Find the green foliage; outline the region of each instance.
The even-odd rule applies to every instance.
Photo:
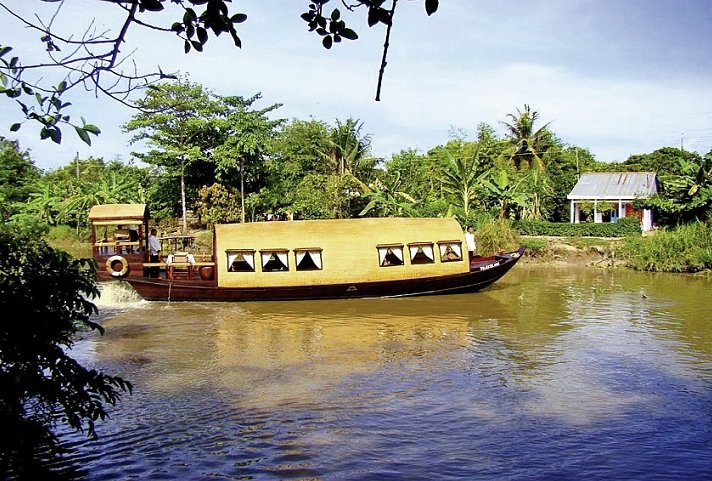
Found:
[[[20,477],[33,467],[39,452],[58,453],[61,446],[53,430],[61,423],[96,438],[95,422],[107,418],[105,404],[116,404],[123,392],[131,390],[131,384],[121,378],[83,367],[67,354],[80,330],[96,330],[103,333],[103,328],[90,319],[97,311],[91,300],[100,294],[95,283],[96,265],[89,259],[75,260],[65,253],[51,249],[36,232],[17,233],[4,226],[0,232],[0,309],[5,313],[0,329],[0,422],[5,434],[0,440],[0,472],[5,479],[10,472]]]
[[[693,163],[698,164],[701,160],[699,154],[672,147],[664,147],[651,153],[632,155],[625,161],[616,165],[617,170],[641,172],[656,172],[659,177],[678,174],[678,171],[680,163]]]
[[[480,158],[481,150],[477,147],[471,155],[463,156],[454,156],[448,150],[443,149],[446,161],[445,167],[442,172],[441,177],[442,188],[451,201],[453,206],[461,208],[463,219],[469,219],[471,212],[471,206],[475,198],[478,185],[477,177],[480,172]]]
[[[522,178],[517,179],[516,176],[510,173],[505,169],[491,170],[480,176],[479,181],[492,197],[500,219],[508,219],[514,207],[522,208],[526,207],[531,196],[525,189]]]
[[[548,245],[546,239],[537,238],[533,238],[523,238],[522,243],[527,249],[528,255],[532,256],[537,257],[547,250]]]
[[[399,173],[396,173],[394,176],[386,175],[383,182],[378,178],[371,186],[371,190],[364,195],[370,200],[366,206],[359,214],[359,216],[376,213],[380,216],[386,217],[391,216],[401,217],[406,216],[411,217],[415,215],[415,208],[416,201],[412,196],[401,190],[401,183]]]
[[[662,225],[674,225],[699,220],[709,219],[712,208],[712,151],[703,158],[695,157],[687,158],[679,156],[675,172],[659,177],[660,187],[660,192],[654,197],[637,201],[635,206],[653,208],[659,213],[659,220]]]
[[[497,253],[517,249],[521,244],[520,234],[512,227],[512,223],[506,219],[496,218],[487,216],[480,219],[475,227],[475,231],[477,250],[477,254],[482,255],[491,255]]]
[[[622,237],[634,235],[640,235],[641,231],[640,226],[640,220],[636,217],[625,217],[613,223],[580,223],[576,224],[568,223],[557,223],[538,220],[520,220],[515,223],[516,227],[522,235],[535,235],[552,236],[575,237],[583,236],[602,237]]]
[[[708,222],[695,222],[675,228],[671,230],[661,229],[648,236],[626,238],[623,246],[622,253],[629,265],[637,270],[668,272],[694,272],[712,268],[712,224]]]
[[[215,183],[211,186],[207,186],[200,189],[198,196],[199,199],[196,205],[196,213],[200,218],[204,222],[209,226],[219,223],[223,223],[236,222],[240,220],[240,200],[238,195],[230,191],[220,184]]]
[[[327,187],[328,178],[325,174],[309,173],[297,184],[294,190],[294,195],[291,207],[296,217],[302,219],[325,219],[333,216],[333,207],[331,207],[330,194]]]
[[[280,119],[276,120],[270,119],[267,114],[279,108],[281,104],[273,104],[263,109],[255,110],[251,106],[262,97],[258,94],[248,100],[240,97],[227,97],[220,99],[223,106],[223,116],[215,121],[214,125],[218,133],[218,141],[212,153],[219,179],[225,182],[225,177],[235,173],[239,175],[239,189],[241,200],[241,220],[245,223],[245,195],[256,188],[255,183],[264,171],[264,158],[266,157],[269,144],[275,134],[276,129],[284,122]]]
[[[0,221],[6,221],[13,215],[21,211],[21,205],[26,202],[31,191],[31,183],[39,178],[40,172],[34,165],[27,152],[20,152],[19,143],[7,140],[0,136]]]
[[[544,171],[546,167],[545,157],[553,145],[552,136],[548,129],[549,122],[536,130],[534,126],[539,117],[538,112],[531,110],[530,106],[525,104],[523,110],[517,109],[517,114],[507,114],[511,122],[501,122],[506,129],[505,136],[510,141],[509,157],[515,167],[519,170],[531,170]]]

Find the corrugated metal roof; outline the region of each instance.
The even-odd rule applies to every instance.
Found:
[[[571,200],[596,199],[622,200],[648,197],[657,193],[656,172],[606,172],[608,173],[588,173],[582,174],[577,183],[567,198]]]

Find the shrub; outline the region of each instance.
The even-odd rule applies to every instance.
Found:
[[[623,255],[631,267],[639,270],[669,272],[695,272],[712,268],[712,227],[710,223],[695,222],[690,224],[683,225],[669,231],[664,229],[656,231],[653,235],[643,237],[639,236],[626,238],[622,250]]]
[[[510,221],[491,217],[479,218],[476,228],[476,238],[477,254],[484,255],[490,255],[504,251],[508,251],[516,249],[521,245],[521,240],[518,232],[512,228]]]
[[[595,237],[624,237],[634,235],[639,235],[641,232],[639,220],[635,217],[625,217],[613,223],[580,223],[576,224],[568,223],[556,223],[544,221],[524,220],[515,222],[515,226],[522,235],[540,235],[551,236],[574,237],[586,236]]]
[[[100,294],[96,285],[96,266],[92,259],[74,259],[65,252],[54,250],[40,237],[9,231],[6,225],[0,228],[0,309],[4,314],[0,327],[0,421],[3,431],[0,441],[0,478],[28,478],[28,472],[34,472],[34,479],[46,479],[38,470],[39,453],[56,454],[61,452],[61,443],[53,431],[59,422],[96,438],[95,421],[106,418],[105,403],[116,404],[123,391],[130,391],[132,385],[121,378],[83,367],[68,354],[77,334],[82,330],[97,330],[103,333],[103,328],[90,319],[98,311],[91,300]]]

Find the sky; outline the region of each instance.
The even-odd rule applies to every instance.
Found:
[[[489,123],[499,135],[503,134],[502,122],[528,104],[564,143],[589,150],[598,161],[617,162],[664,147],[679,147],[704,154],[712,150],[712,34],[708,33],[712,12],[711,0],[440,0],[440,9],[429,18],[424,11],[424,0],[400,0],[395,17],[380,101],[374,101],[386,28],[381,25],[369,28],[360,10],[345,17],[361,38],[344,42],[327,51],[298,15],[308,9],[309,0],[233,0],[232,9],[249,17],[239,30],[244,48],[236,49],[228,36],[211,37],[202,53],[184,53],[182,41],[171,34],[154,32],[134,26],[129,32],[124,50],[140,71],[178,72],[218,95],[263,96],[255,107],[282,104],[272,117],[323,121],[331,125],[351,117],[362,122],[362,133],[370,134],[373,155],[387,159],[403,150],[414,149],[421,153],[446,142],[455,135],[474,141],[478,123]],[[94,92],[74,91],[71,96],[73,121],[83,117],[103,131],[88,147],[66,127],[61,146],[39,138],[39,128],[28,122],[16,133],[9,126],[23,118],[12,100],[0,98],[0,136],[17,141],[38,167],[46,170],[68,165],[77,156],[132,161],[131,151],[144,150],[120,129],[137,112]],[[98,27],[115,31],[120,17],[116,6],[101,0],[66,0],[53,25],[68,34],[80,35],[94,18]],[[0,8],[0,45],[11,45],[25,65],[44,58],[40,38]],[[49,19],[59,4],[33,0],[0,0],[17,13]],[[181,15],[173,8],[163,22],[168,25]],[[338,8],[342,2],[333,0],[327,5]]]

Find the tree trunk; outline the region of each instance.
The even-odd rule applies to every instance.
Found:
[[[183,162],[181,168],[180,182],[181,186],[181,196],[182,218],[182,230],[183,234],[187,234],[187,210],[185,188],[185,162]]]
[[[244,170],[243,159],[240,159],[240,181],[241,185],[240,189],[241,193],[241,222],[245,224],[245,198],[244,189],[245,191],[244,182]]]

